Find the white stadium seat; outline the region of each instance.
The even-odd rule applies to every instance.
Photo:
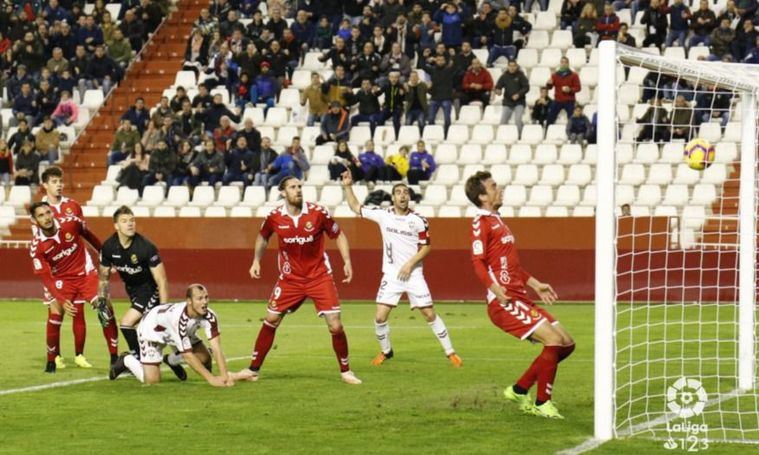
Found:
[[[174,207],[168,206],[159,206],[161,207],[156,207],[153,212],[153,217],[174,217],[176,216],[176,212]]]
[[[538,49],[543,49],[549,46],[549,35],[548,31],[542,30],[532,30],[529,36],[529,39],[527,43],[527,48]],[[542,82],[545,83],[545,81]]]
[[[662,203],[667,205],[678,206],[683,206],[688,202],[689,196],[688,185],[673,184],[667,186],[664,197]]]
[[[557,158],[558,159],[556,146],[552,144],[539,144],[535,150],[535,154],[534,158],[532,162],[535,164],[551,164],[557,162]]]
[[[204,213],[204,217],[215,218],[223,218],[227,216],[225,207],[219,206],[211,206],[206,208]]]
[[[661,216],[676,217],[678,214],[677,208],[672,206],[660,205],[654,208],[653,216]]]
[[[460,108],[459,116],[456,123],[471,126],[476,125],[480,122],[482,114],[480,107],[475,105],[465,105]]]
[[[564,166],[559,164],[550,164],[543,167],[542,176],[540,182],[541,185],[556,186],[562,184],[565,180]]]
[[[294,126],[281,126],[277,131],[277,137],[273,144],[277,145],[288,146],[292,143],[292,138],[295,136],[299,136],[298,128]]]
[[[240,204],[241,206],[250,207],[257,207],[265,204],[266,200],[266,196],[264,187],[258,186],[248,186],[245,190],[244,196],[242,201]]]
[[[460,218],[462,215],[460,207],[454,206],[443,206],[438,210],[437,217],[444,218]]]
[[[92,206],[103,207],[109,204],[113,201],[114,197],[114,190],[112,186],[108,185],[97,185],[93,187],[92,198],[87,203],[88,206]]]
[[[307,182],[312,185],[320,186],[330,181],[330,177],[327,165],[316,165],[312,166],[308,173]]]
[[[420,139],[419,128],[415,125],[402,125],[399,131],[398,138],[398,142],[405,144],[409,144],[416,143]],[[433,142],[433,139],[427,139],[427,141]],[[426,127],[425,131],[430,127]]]
[[[616,203],[620,206],[624,204],[633,204],[635,197],[634,187],[631,185],[626,185],[622,184],[617,186],[616,193]]]
[[[550,186],[542,185],[536,185],[531,188],[529,198],[527,202],[528,205],[543,207],[550,205],[553,201],[553,191]]]
[[[637,163],[647,164],[651,164],[659,160],[659,149],[657,145],[652,143],[642,143],[637,146],[637,148],[634,161]]]
[[[569,213],[568,207],[558,206],[550,206],[545,209],[544,216],[547,217],[567,217]]]
[[[703,171],[700,171],[704,174],[701,179],[701,183],[708,183],[721,185],[725,181],[727,177],[727,172],[726,165],[722,163],[713,163],[710,167]]]
[[[182,217],[197,218],[201,217],[201,208],[197,206],[186,206],[180,208],[178,217]]]
[[[240,218],[253,217],[253,212],[251,207],[236,206],[231,208],[229,216],[232,217]]]
[[[237,205],[240,201],[241,194],[240,187],[236,186],[222,186],[219,191],[217,199],[213,206],[226,207],[228,208]]]
[[[118,206],[124,205],[131,206],[138,200],[139,196],[138,190],[129,188],[125,186],[123,186],[118,189],[116,198],[114,204]]]
[[[525,186],[521,185],[509,185],[505,187],[503,194],[503,201],[504,205],[513,207],[517,207],[522,206],[526,202],[527,196],[527,192]]]
[[[564,206],[573,207],[579,204],[581,197],[580,190],[578,186],[574,185],[564,185],[559,187],[556,195],[555,204],[560,206]]]
[[[372,138],[371,133],[370,127],[368,126],[357,125],[357,126],[351,128],[349,135],[349,142],[361,144],[362,148],[366,142]]]
[[[736,143],[730,142],[720,142],[715,145],[715,162],[722,163],[732,163],[738,159],[738,149]],[[680,156],[682,160],[682,152]]]
[[[572,212],[572,217],[591,217],[595,216],[595,207],[587,206],[580,206],[574,208]]]
[[[292,109],[300,109],[300,91],[296,88],[285,88],[280,93],[280,97],[278,105],[284,107]]]
[[[457,185],[452,188],[450,198],[447,203],[454,206],[463,207],[470,203],[466,196],[464,186],[462,185]]]
[[[494,139],[494,134],[492,125],[483,124],[479,124],[474,126],[471,137],[470,142],[476,144],[486,145],[492,143]]]
[[[694,170],[690,168],[687,164],[681,163],[677,168],[676,174],[673,183],[680,184],[694,184],[699,181],[701,176],[699,171]]]
[[[328,207],[334,207],[340,205],[343,201],[343,191],[341,186],[327,185],[322,188],[321,195],[319,202],[324,205]]]
[[[666,143],[662,150],[662,154],[661,161],[663,161],[672,164],[676,164],[682,162],[683,158],[684,143],[680,142],[675,142],[671,143]]]
[[[587,185],[592,181],[593,177],[591,167],[586,164],[576,164],[570,166],[565,184],[583,186]]]
[[[444,185],[436,184],[427,186],[424,192],[424,196],[422,200],[424,204],[434,206],[439,206],[447,202],[448,198],[446,188]]]
[[[541,52],[541,56],[540,65],[548,67],[554,67],[558,66],[563,55],[561,49],[555,48],[546,48]]]
[[[459,174],[459,170],[457,165],[449,164],[445,164],[439,166],[435,173],[434,181],[438,184],[447,185],[451,185],[458,182],[460,178]]]
[[[165,198],[165,187],[160,185],[151,185],[145,187],[143,190],[142,200],[138,203],[139,206],[154,207],[158,206],[162,204]]]
[[[542,211],[540,207],[530,206],[523,206],[519,208],[517,215],[519,217],[542,217]]]
[[[578,144],[563,144],[560,150],[558,159],[556,163],[567,165],[575,164],[579,163],[582,159],[582,153],[583,155],[582,147]]]
[[[464,125],[457,125],[455,124],[450,126],[447,134],[446,141],[451,143],[458,144],[466,144],[469,140],[469,130],[468,126]]]
[[[86,218],[99,217],[100,215],[100,211],[99,207],[87,205],[86,205],[82,207],[82,212],[84,217]],[[2,223],[0,220],[0,224]]]
[[[198,186],[194,188],[192,200],[190,203],[190,206],[201,207],[206,207],[214,203],[215,195],[214,186]],[[180,210],[180,216],[185,216],[187,215],[182,215]]]
[[[519,144],[512,146],[509,153],[508,162],[513,165],[516,164],[529,164],[533,163],[532,156],[532,150],[530,146],[522,144]]]
[[[195,73],[194,71],[178,71],[175,76],[174,87],[178,87],[180,86],[186,89],[188,89],[197,85]]]
[[[425,142],[433,144],[442,143],[445,139],[445,137],[443,125],[426,125],[422,137]],[[406,139],[397,141],[405,145],[410,145],[416,142],[418,139],[414,139],[414,135],[411,134],[408,140]],[[417,130],[416,137],[418,138],[418,128],[414,125],[404,126],[410,128],[416,128]],[[405,127],[401,127],[402,130]]]
[[[461,146],[460,154],[459,155],[458,164],[468,165],[481,163],[482,159],[482,147],[478,144],[473,144],[465,144]]]
[[[584,190],[581,205],[586,206],[591,206],[595,207],[597,198],[597,189],[595,185],[588,185]]]
[[[491,125],[499,125],[501,121],[502,115],[502,106],[488,105],[485,109],[482,120],[482,124]],[[474,133],[472,135],[476,137]],[[498,81],[494,81],[494,83]]]
[[[647,181],[649,184],[662,185],[668,185],[672,181],[672,177],[671,166],[668,164],[657,163],[650,166],[649,169],[649,176]]]
[[[517,56],[517,61],[518,65],[522,67],[523,70],[527,71],[534,67],[538,65],[539,60],[538,55],[538,49],[532,49],[528,48],[520,50]]]
[[[533,164],[520,164],[516,169],[513,181],[514,184],[531,186],[537,183],[539,179],[538,171],[538,167]]]
[[[97,111],[104,102],[104,95],[102,89],[94,89],[92,90],[86,90],[84,96],[82,103],[82,107],[86,108],[89,111]]]
[[[660,203],[662,195],[660,186],[647,184],[641,186],[638,191],[638,195],[636,201],[636,205],[649,207],[654,206]]]
[[[487,165],[505,163],[507,156],[506,147],[501,144],[490,144],[486,146],[483,161],[483,163]]]
[[[628,185],[640,185],[644,182],[646,178],[645,167],[640,164],[631,163],[623,165],[620,183]]]
[[[711,184],[698,184],[694,186],[692,197],[690,203],[694,205],[709,205],[717,199],[717,191],[715,185]]]
[[[494,142],[497,144],[506,144],[508,145],[516,143],[519,139],[519,135],[517,127],[515,125],[503,124],[498,126],[496,133],[496,138]]]
[[[713,144],[720,140],[722,136],[720,124],[716,123],[705,122],[700,125],[698,134],[700,138],[710,142]]]
[[[518,142],[531,145],[537,145],[543,141],[543,127],[540,125],[525,125],[522,130],[521,140]]]
[[[496,164],[490,167],[490,171],[495,182],[499,185],[505,185],[511,182],[512,179],[511,168],[508,164]]]
[[[282,107],[270,107],[266,113],[266,117],[264,123],[264,125],[276,127],[280,127],[287,124],[288,118],[288,112],[286,108]]]
[[[435,148],[434,155],[435,160],[437,164],[441,165],[446,164],[456,164],[457,162],[458,152],[457,147],[453,144],[448,143],[444,143],[439,145]]]
[[[552,35],[551,43],[551,47],[566,50],[573,46],[573,39],[571,30],[555,30]]]
[[[335,208],[333,215],[334,218],[353,218],[357,216],[351,209],[348,205],[340,205]]]

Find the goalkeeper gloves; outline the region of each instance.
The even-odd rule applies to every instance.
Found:
[[[107,298],[101,297],[103,298],[98,298],[98,301],[96,309],[99,320],[102,327],[107,327],[114,315],[110,307],[109,307]]]

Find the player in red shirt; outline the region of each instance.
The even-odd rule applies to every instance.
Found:
[[[63,310],[73,316],[83,310],[80,305],[87,301],[94,305],[97,298],[98,279],[93,262],[87,253],[81,235],[86,229],[82,220],[74,216],[55,218],[48,202],[37,202],[31,205],[29,211],[37,230],[31,242],[30,253],[35,274],[39,275],[46,289],[51,293],[54,300],[51,304],[47,326],[47,363],[45,371],[53,374],[56,370],[55,358],[59,355],[60,328]],[[117,359],[118,345],[118,333],[111,308],[99,310],[99,314],[112,362]],[[110,312],[108,317],[101,314]]]
[[[472,223],[471,239],[473,267],[478,277],[488,289],[487,297],[489,317],[496,326],[517,338],[543,344],[544,349],[518,381],[503,392],[506,398],[519,404],[522,411],[542,417],[564,419],[551,401],[552,389],[557,370],[558,363],[569,356],[575,348],[574,341],[569,334],[549,312],[532,302],[525,287],[531,287],[544,303],[549,305],[556,301],[557,295],[549,284],[541,282],[532,276],[521,266],[515,245],[514,236],[497,211],[502,206],[503,189],[498,187],[490,173],[481,171],[468,178],[465,188],[467,197],[479,209]],[[537,399],[533,405],[528,391],[537,381]]]
[[[335,240],[344,262],[345,284],[352,280],[352,269],[347,238],[325,208],[313,203],[303,203],[302,182],[294,177],[287,177],[280,182],[279,187],[285,203],[271,212],[264,221],[255,242],[255,256],[250,271],[251,278],[257,279],[261,277],[261,267],[260,262],[272,234],[277,233],[279,248],[278,258],[279,278],[269,299],[268,312],[255,343],[250,366],[234,375],[234,379],[257,380],[259,370],[273,342],[276,330],[286,313],[295,312],[308,297],[313,300],[319,316],[323,316],[332,335],[332,344],[337,357],[343,382],[360,385],[360,381],[349,368],[348,343],[340,317],[340,306],[330,264],[324,249],[323,235]]]
[[[62,192],[64,187],[63,170],[57,166],[50,166],[41,174],[42,188],[45,194],[41,200],[48,203],[56,218],[75,216],[84,221],[83,213],[80,205],[77,201],[63,196]],[[72,326],[74,335],[75,355],[74,361],[77,366],[84,368],[91,368],[92,366],[83,355],[86,337],[86,323],[84,311],[77,311],[72,320]],[[97,252],[102,246],[101,242],[93,232],[85,229],[82,236]],[[48,313],[52,311],[50,304],[54,297],[43,286],[43,303],[48,306]],[[58,369],[62,369],[66,366],[63,357],[59,354],[55,360]],[[32,232],[36,235],[37,228],[32,224]],[[64,312],[58,311],[61,316]]]

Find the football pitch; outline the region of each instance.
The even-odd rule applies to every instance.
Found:
[[[513,383],[539,352],[541,347],[520,342],[495,328],[489,321],[484,304],[442,303],[435,307],[447,324],[454,346],[465,362],[462,369],[452,368],[422,316],[402,305],[390,315],[391,337],[396,356],[380,368],[369,365],[378,348],[373,329],[374,304],[363,302],[343,302],[343,319],[350,344],[351,368],[364,383],[356,387],[341,383],[326,324],[317,318],[310,303],[283,321],[257,383],[239,383],[227,389],[214,389],[192,371],[186,384],[178,381],[168,370],[163,372],[164,383],[145,387],[129,375],[108,382],[105,343],[94,311],[88,310],[87,357],[96,368],[85,370],[74,367],[70,318],[66,318],[61,335],[62,351],[69,367],[53,375],[44,375],[45,308],[37,301],[0,302],[4,321],[0,333],[0,429],[2,453],[96,453],[100,452],[149,453],[176,451],[183,453],[360,453],[547,454],[576,447],[593,434],[593,305],[560,304],[549,309],[565,325],[578,343],[574,355],[560,365],[553,396],[566,421],[551,421],[523,415],[500,395],[504,387]],[[220,321],[222,343],[232,371],[246,366],[266,306],[262,302],[212,302]],[[636,438],[608,442],[590,453],[624,454],[673,453],[662,448],[662,442]],[[735,453],[755,450],[751,446],[711,444],[708,453]],[[116,302],[117,316],[126,310],[125,302]]]

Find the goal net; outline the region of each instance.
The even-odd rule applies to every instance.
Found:
[[[759,400],[756,389],[756,204],[757,122],[756,93],[759,89],[759,70],[746,65],[668,58],[613,43],[602,43],[599,49],[597,202],[596,223],[596,437],[603,439],[641,435],[664,440],[666,448],[687,448],[712,441],[759,443]],[[697,137],[716,147],[715,160],[706,170],[695,170],[688,166],[684,153],[688,141]]]

